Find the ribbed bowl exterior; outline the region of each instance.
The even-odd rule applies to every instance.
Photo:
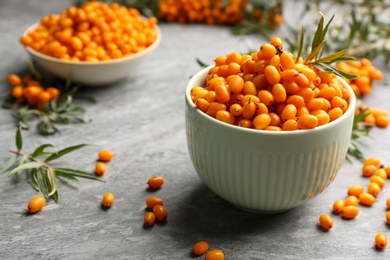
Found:
[[[197,173],[206,186],[222,198],[244,210],[257,213],[275,213],[285,211],[298,206],[323,191],[334,179],[346,156],[350,140],[354,115],[355,100],[352,90],[348,87],[351,96],[350,107],[342,117],[329,124],[309,130],[275,132],[246,129],[226,124],[215,119],[196,109],[191,99],[189,91],[193,86],[203,85],[209,68],[203,70],[192,78],[187,86],[185,114],[187,144],[191,160]]]

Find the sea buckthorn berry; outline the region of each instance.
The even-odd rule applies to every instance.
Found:
[[[11,93],[11,94],[14,98],[18,99],[22,99],[24,95],[23,92],[23,87],[20,85],[16,85],[12,88]]]
[[[224,260],[224,255],[223,251],[218,249],[213,249],[215,250],[212,250],[208,252],[207,253],[205,257],[205,260]]]
[[[45,89],[46,92],[50,94],[50,99],[54,99],[60,96],[58,95],[60,94],[58,89],[53,87],[49,87]]]
[[[368,177],[372,176],[376,173],[377,169],[378,168],[374,165],[365,165],[364,167],[363,165],[362,172],[363,176]]]
[[[200,98],[195,101],[195,103],[196,107],[202,111],[202,112],[206,112],[208,110],[209,106],[209,101],[207,101],[207,100],[203,98]]]
[[[281,116],[282,120],[285,121],[290,120],[288,119],[293,119],[295,120],[297,112],[297,111],[296,107],[292,104],[287,104],[282,111]]]
[[[240,104],[234,103],[236,104],[231,105],[229,110],[232,115],[236,117],[239,116],[241,116],[243,108]]]
[[[376,126],[383,128],[385,128],[389,125],[390,121],[390,120],[388,116],[380,115],[376,118],[376,123],[375,121]]]
[[[46,202],[44,197],[39,195],[34,197],[33,197],[28,204],[28,212],[31,213],[35,213],[41,210],[45,204]]]
[[[112,160],[114,156],[114,153],[112,151],[105,149],[106,150],[101,150],[98,154],[98,156],[99,160],[100,160],[104,162],[108,162]]]
[[[155,208],[154,207],[154,206],[159,205],[163,205],[163,200],[161,198],[154,196],[150,196],[152,197],[147,198],[146,203],[147,207],[151,209]]]
[[[359,184],[354,184],[356,185],[353,185],[349,187],[347,192],[348,194],[348,196],[351,196],[360,197],[358,196],[364,192],[364,188],[363,186]]]
[[[380,168],[376,171],[375,175],[380,177],[385,180],[387,179],[387,174],[384,168]]]
[[[243,119],[239,121],[237,125],[240,127],[248,128],[252,128],[253,124],[251,120],[247,119]]]
[[[216,113],[216,119],[226,123],[229,124],[234,124],[236,119],[235,118],[235,117],[231,112],[223,110],[221,110]]]
[[[153,176],[149,178],[147,183],[150,188],[152,189],[156,189],[160,188],[163,184],[164,182],[164,178],[161,176]]]
[[[294,119],[289,119],[285,121],[282,126],[282,129],[288,131],[297,130],[298,128],[298,124],[296,120]]]
[[[337,214],[342,212],[345,205],[345,202],[342,200],[336,200],[333,205],[333,212],[337,213]]]
[[[256,129],[262,130],[269,126],[271,119],[269,115],[265,113],[264,113],[256,116],[253,120],[253,124]]]
[[[377,167],[378,169],[381,164],[381,162],[379,158],[377,157],[369,157],[371,158],[367,158],[364,162],[364,166],[369,165],[373,165]]]
[[[230,99],[230,95],[228,87],[224,85],[219,85],[215,87],[216,99],[217,101],[221,103],[225,103],[229,101]]]
[[[285,101],[287,97],[287,93],[283,85],[279,83],[278,83],[274,85],[273,85],[272,89],[272,93],[275,102],[281,103]]]
[[[390,225],[390,211],[387,211],[385,216],[386,218],[387,223]]]
[[[96,174],[101,176],[105,174],[107,169],[105,163],[101,162],[97,162],[95,166],[95,172]]]
[[[355,206],[345,206],[342,213],[344,218],[351,219],[355,218],[358,215],[359,211],[357,207]]]
[[[111,207],[113,204],[115,200],[115,196],[110,192],[106,192],[108,193],[104,194],[102,201],[103,206],[107,207]]]
[[[273,45],[273,46],[279,48],[277,47],[281,48],[283,46],[283,42],[282,39],[281,39],[278,37],[274,37],[270,40],[270,44]]]
[[[162,221],[166,221],[166,220],[168,217],[168,212],[164,206],[160,205],[157,205],[153,207],[153,212],[156,217],[157,220]]]
[[[352,196],[348,196],[345,201],[345,206],[357,206],[359,204],[359,200],[356,196],[350,195]]]
[[[389,210],[390,210],[390,199],[389,197],[386,201],[386,205]]]
[[[267,106],[269,106],[274,103],[274,97],[272,93],[270,91],[266,90],[260,90],[257,95],[260,100],[260,102],[264,103]]]
[[[327,214],[321,214],[319,218],[319,222],[321,227],[325,230],[327,231],[328,230],[332,228],[333,226],[333,221],[331,217]]]
[[[375,243],[378,248],[383,249],[387,246],[388,241],[386,235],[384,233],[380,232],[375,236]]]
[[[244,79],[239,76],[235,75],[231,75],[226,78],[226,81],[228,85],[228,91],[229,91],[231,95],[238,94],[240,93],[244,86]]]
[[[285,51],[283,51],[283,52],[280,56],[280,62],[283,69],[286,70],[293,69],[295,64],[294,58],[293,58],[291,54]]]
[[[370,206],[376,202],[376,200],[374,196],[368,193],[363,193],[359,196],[359,200],[361,204],[368,206]]]
[[[276,50],[275,46],[274,46],[270,44],[266,43],[262,45],[261,44],[260,50],[258,56],[259,59],[264,60],[268,60],[272,58],[272,57],[276,55]]]
[[[270,65],[267,65],[264,70],[264,74],[266,78],[266,79],[269,83],[273,85],[280,82],[281,77],[278,70],[274,66]]]
[[[144,217],[144,224],[149,227],[153,225],[155,222],[156,217],[155,216],[153,212],[147,212]]]
[[[376,183],[374,182],[370,182],[368,185],[368,187],[367,192],[375,197],[378,196],[381,191],[381,187]]]
[[[370,181],[373,182],[377,183],[382,189],[385,185],[385,180],[384,180],[380,177],[376,175],[374,175],[370,177]]]
[[[195,256],[199,256],[202,255],[208,251],[209,247],[209,246],[208,242],[204,241],[199,241],[193,245],[192,251]]]
[[[254,83],[250,81],[246,81],[243,86],[243,91],[244,95],[254,95],[254,97],[257,93],[257,90],[255,85]]]
[[[10,74],[8,77],[8,82],[13,86],[20,85],[22,84],[22,80],[21,79],[18,75],[14,74]]]
[[[307,129],[311,129],[317,127],[318,123],[318,118],[316,116],[308,114],[304,114],[304,115],[299,116],[297,122],[300,125],[304,128]]]

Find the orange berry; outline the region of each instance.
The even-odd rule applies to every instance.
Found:
[[[107,207],[111,207],[113,204],[115,200],[115,196],[110,192],[109,192],[105,194],[104,195],[102,201],[103,206]]]
[[[336,200],[333,205],[333,211],[336,213],[340,213],[342,212],[345,205],[345,202],[342,200]]]
[[[10,74],[8,77],[8,82],[13,86],[19,85],[22,84],[22,80],[21,79],[18,75],[14,74]]]
[[[381,191],[381,187],[376,183],[374,182],[370,182],[368,185],[368,190],[367,192],[375,197],[378,196]]]
[[[23,95],[24,90],[23,92],[23,87],[20,85],[16,85],[12,88],[11,93],[11,94],[14,98],[18,99],[22,99],[24,94]]]
[[[101,150],[98,154],[98,156],[99,160],[100,160],[104,162],[108,162],[112,160],[114,156],[114,153],[112,151],[108,150]]]
[[[370,206],[376,202],[376,200],[374,196],[368,193],[362,193],[359,197],[360,203],[367,206]]]
[[[147,183],[151,189],[156,189],[160,188],[163,184],[164,182],[164,178],[161,176],[153,176],[149,178]]]
[[[34,197],[33,197],[28,204],[28,209],[29,213],[35,213],[41,210],[45,204],[46,202],[44,197],[39,195]]]
[[[153,208],[153,212],[156,217],[157,220],[162,221],[166,221],[166,220],[168,217],[168,212],[164,206],[160,205],[155,205]]]
[[[348,196],[345,201],[345,206],[358,206],[359,202],[359,199],[355,196]]]
[[[381,232],[379,232],[375,237],[375,243],[378,248],[382,249],[386,247],[388,242],[387,238],[385,234]]]
[[[149,227],[150,225],[151,227],[154,223],[156,218],[153,212],[147,212],[144,217],[144,224]]]
[[[50,94],[50,99],[54,99],[58,97],[59,95],[59,90],[57,88],[51,87],[49,87],[44,90]]]
[[[345,206],[342,213],[344,218],[351,219],[355,218],[358,215],[359,211],[357,207],[355,206]]]
[[[151,209],[155,208],[154,207],[154,206],[159,205],[163,205],[163,201],[162,199],[155,196],[150,196],[152,197],[147,198],[146,203],[147,207]]]
[[[223,251],[218,249],[215,249],[210,251],[206,254],[205,259],[206,260],[224,260],[224,255]]]
[[[377,157],[369,157],[371,158],[367,158],[364,162],[364,166],[369,165],[373,165],[377,167],[378,168],[381,164],[381,162],[379,158]]]
[[[327,214],[321,214],[319,218],[319,222],[321,226],[324,230],[328,230],[332,228],[333,226],[333,221],[331,217]]]
[[[101,176],[105,174],[106,172],[106,167],[105,163],[101,162],[97,162],[95,166],[95,172],[96,174]]]
[[[348,196],[351,196],[360,197],[358,196],[364,192],[364,187],[362,185],[357,184],[350,186],[348,189]]]
[[[205,253],[206,253],[209,248],[209,244],[205,241],[200,241],[196,243],[195,243],[192,249],[192,251],[195,256],[199,256],[204,254]]]
[[[387,211],[385,216],[386,218],[387,223],[390,224],[390,211]]]
[[[370,177],[370,182],[374,182],[377,183],[382,189],[385,185],[385,180],[384,180],[380,177],[376,175]]]
[[[368,177],[373,176],[376,172],[377,170],[377,166],[373,165],[365,165],[364,167],[363,165],[362,172],[363,176]]]

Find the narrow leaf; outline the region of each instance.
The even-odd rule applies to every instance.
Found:
[[[344,55],[347,50],[345,49],[338,52],[334,53],[333,53],[324,57],[318,58],[320,59],[315,60],[315,62],[319,62],[330,63],[337,59],[338,58]]]
[[[323,29],[321,37],[321,41],[324,41],[325,36],[327,32],[328,28],[330,24],[333,20],[335,15],[334,14],[328,22],[324,29]]]
[[[321,42],[321,43],[317,45],[317,47],[313,50],[311,52],[307,57],[305,61],[305,65],[306,64],[312,60],[319,52],[322,49],[324,42]]]
[[[59,171],[57,170],[55,171],[56,175],[56,176],[61,177],[62,177],[69,180],[74,182],[78,184],[80,184],[80,181],[72,175],[69,174],[63,171]]]
[[[59,197],[58,190],[56,190],[52,196],[52,197],[57,204],[59,200]]]
[[[48,195],[48,196],[52,196],[57,190],[57,183],[55,173],[56,172],[52,169],[54,168],[49,167],[48,169],[47,167],[47,176],[51,186],[51,190]]]
[[[325,63],[315,63],[314,66],[325,72],[332,73],[343,78],[350,79],[354,79],[359,77],[360,76],[350,74],[342,71],[329,65]]]
[[[35,162],[28,162],[30,163],[26,163],[19,166],[13,169],[8,175],[8,177],[9,177],[18,172],[23,171],[28,169],[32,169],[41,167],[42,165],[41,163]]]
[[[43,172],[42,168],[39,168],[36,172],[36,181],[38,185],[41,192],[47,197],[49,188],[46,183],[45,179],[46,174]]]
[[[318,25],[315,34],[313,38],[311,49],[312,50],[313,50],[322,42],[321,37],[323,29],[324,17],[324,15],[320,12],[321,17],[318,23]]]
[[[298,51],[296,60],[298,61],[302,54],[303,47],[304,41],[304,36],[305,30],[304,32],[304,28],[303,26],[300,32],[299,40],[298,45]]]
[[[16,132],[16,146],[19,152],[22,148],[23,144],[21,132],[21,128],[19,126]]]
[[[61,172],[61,174],[67,174],[75,177],[79,177],[84,178],[96,180],[103,182],[106,182],[104,178],[95,175],[95,174],[87,172],[76,170],[65,168],[55,168],[54,170],[56,173]]]
[[[49,147],[53,147],[54,149],[54,146],[50,144],[44,144],[35,149],[34,153],[33,151],[32,157],[37,157],[41,155],[42,155],[42,152],[43,154],[45,148]]]
[[[0,166],[0,175],[3,174],[13,167],[18,160],[18,158],[17,157],[13,157],[9,159],[6,162],[1,165]]]
[[[45,162],[48,162],[54,160],[63,156],[71,152],[82,148],[86,146],[90,146],[90,144],[81,144],[79,145],[71,146],[63,149],[59,151],[54,153],[47,158],[46,158]]]

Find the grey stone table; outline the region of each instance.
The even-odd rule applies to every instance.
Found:
[[[0,176],[0,259],[129,259],[133,260],[192,259],[191,250],[194,243],[200,240],[208,240],[211,248],[221,248],[230,259],[389,259],[390,248],[380,251],[375,248],[374,236],[380,229],[390,237],[390,231],[385,221],[385,201],[390,195],[390,188],[386,186],[372,207],[360,207],[360,214],[356,219],[347,221],[336,215],[332,215],[335,223],[331,232],[323,232],[317,225],[320,213],[331,213],[332,202],[346,197],[347,186],[357,183],[365,184],[369,181],[360,175],[361,163],[355,161],[351,164],[345,163],[334,181],[324,192],[302,206],[287,212],[275,215],[254,215],[241,211],[218,197],[203,184],[195,173],[187,151],[184,123],[184,89],[189,77],[200,69],[194,59],[199,58],[210,64],[216,56],[234,51],[247,51],[247,46],[241,38],[231,35],[229,28],[194,25],[162,24],[163,39],[156,52],[124,81],[105,88],[84,90],[97,99],[97,103],[87,103],[87,113],[93,118],[91,123],[60,126],[61,134],[45,137],[38,134],[34,128],[23,132],[25,150],[30,151],[39,144],[51,143],[60,148],[81,143],[92,143],[98,145],[77,152],[65,159],[67,166],[92,172],[97,154],[101,148],[111,149],[116,155],[113,161],[109,163],[106,175],[107,184],[83,179],[80,186],[67,183],[59,183],[60,201],[57,205],[51,199],[40,213],[26,216],[25,211],[28,201],[37,194],[23,178],[19,181]],[[21,72],[27,69],[25,62],[28,56],[18,42],[18,38],[28,26],[38,21],[42,15],[60,12],[70,5],[72,1],[16,0],[8,1],[0,0],[0,87],[2,99],[8,92],[7,75],[12,72]],[[390,164],[390,134],[388,129],[372,129],[373,139],[364,139],[361,146],[365,154],[381,157],[385,164]],[[164,199],[169,215],[167,223],[157,224],[150,228],[144,228],[145,199],[152,194]],[[0,162],[10,157],[8,150],[14,147],[15,121],[9,110],[0,109]],[[390,110],[390,89],[383,83],[377,83],[373,93],[364,100],[369,105]],[[153,175],[163,175],[166,181],[162,189],[152,193],[146,188],[146,180]],[[106,211],[100,208],[101,196],[108,191],[115,193],[116,201],[112,208]],[[259,45],[265,41],[257,36],[247,36],[254,44]],[[378,66],[384,69],[382,62],[378,61]]]

